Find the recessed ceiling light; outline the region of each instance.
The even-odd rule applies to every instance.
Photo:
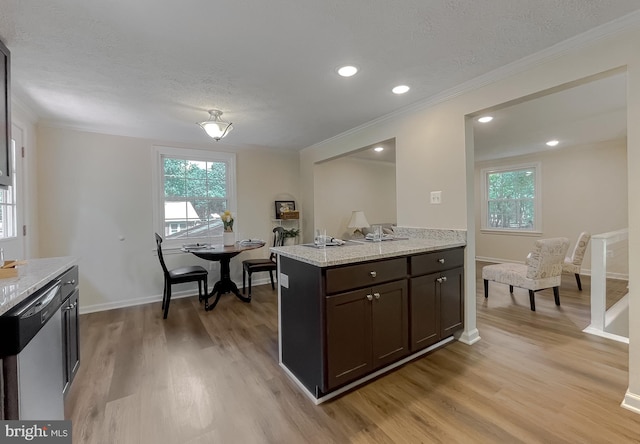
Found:
[[[483,123],[487,123],[493,120],[493,117],[491,116],[483,116],[479,118],[478,117],[478,122]]]
[[[377,147],[376,148],[375,146],[374,151],[378,152],[382,152],[384,149],[383,147],[379,146]]]
[[[348,65],[349,66],[344,66],[339,68],[337,71],[340,76],[345,77],[350,77],[354,75],[358,72],[358,68],[354,66]]]
[[[405,85],[400,85],[393,88],[392,91],[395,94],[403,94],[409,91],[410,87]]]
[[[551,140],[547,142],[546,141],[546,145],[552,147],[556,146],[560,143],[559,142],[558,140]]]

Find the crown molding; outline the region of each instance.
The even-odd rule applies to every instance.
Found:
[[[456,97],[517,74],[538,65],[557,58],[570,51],[583,48],[610,37],[615,36],[636,28],[640,27],[640,9],[612,21],[596,27],[537,52],[453,87],[435,95],[382,116],[305,148],[316,148],[386,121],[392,120],[401,116],[430,108],[436,105],[450,100]]]

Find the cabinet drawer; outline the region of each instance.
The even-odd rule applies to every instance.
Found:
[[[61,282],[61,294],[62,300],[65,300],[69,295],[73,293],[78,285],[78,266],[75,266],[63,273],[59,278]]]
[[[407,274],[407,258],[397,258],[388,260],[378,261],[330,269],[326,270],[326,293],[329,294],[367,286],[385,282],[393,280],[405,278]]]
[[[410,260],[410,274],[413,276],[427,274],[446,270],[464,265],[464,252],[463,248],[456,248],[454,249],[445,250],[412,256]]]

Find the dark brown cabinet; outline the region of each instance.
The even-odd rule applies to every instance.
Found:
[[[427,275],[410,279],[411,303],[411,351],[416,351],[434,344],[440,339],[438,315],[439,311],[436,279],[438,275]]]
[[[463,249],[454,249],[411,257],[410,301],[411,325],[411,351],[414,352],[434,344],[443,339],[450,336],[463,326]]]
[[[61,308],[62,316],[62,335],[63,357],[63,394],[66,395],[72,383],[79,368],[80,364],[79,323],[79,291],[77,287],[78,283],[78,267],[74,266],[66,272],[60,278],[61,284],[61,293],[64,301]]]
[[[408,354],[408,300],[406,279],[327,297],[326,309],[327,361],[327,388],[331,389],[356,379],[398,360]]]
[[[440,337],[445,338],[452,335],[456,331],[463,327],[463,300],[464,296],[463,289],[463,268],[460,267],[441,273],[440,278],[436,279],[439,291],[440,311]],[[442,282],[437,280],[442,278]]]
[[[336,266],[320,267],[280,255],[280,273],[286,276],[286,284],[280,287],[280,332],[282,365],[317,399],[371,374],[441,341],[463,326],[463,247],[439,251]]]
[[[79,293],[77,289],[63,307],[63,355],[64,359],[63,364],[63,374],[64,378],[63,393],[66,394],[72,383],[79,368],[80,359],[79,341],[78,337],[79,329],[79,314],[78,299]]]

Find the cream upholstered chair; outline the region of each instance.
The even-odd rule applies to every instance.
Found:
[[[570,257],[566,257],[564,261],[562,271],[567,274],[574,274],[579,291],[582,291],[582,287],[580,277],[581,266],[583,261],[587,246],[591,237],[590,233],[586,232],[582,232],[578,238],[572,254]]]
[[[559,293],[563,263],[569,244],[568,238],[552,238],[536,240],[534,248],[527,257],[525,264],[514,264],[508,263],[483,266],[482,275],[484,282],[484,290],[485,298],[488,298],[488,280],[509,285],[510,293],[513,293],[513,287],[529,289],[530,304],[531,310],[535,312],[535,303],[534,292],[549,288],[553,288],[556,305],[560,306]]]

